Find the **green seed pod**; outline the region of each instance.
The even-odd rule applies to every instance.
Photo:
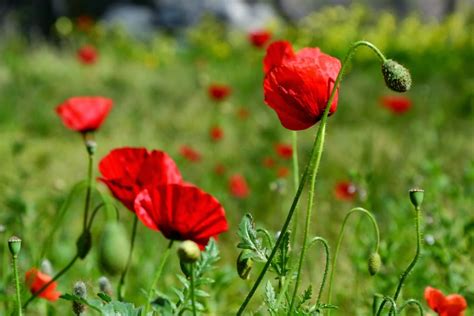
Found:
[[[199,247],[195,242],[190,240],[186,240],[186,241],[181,242],[177,250],[178,255],[180,259],[180,261],[187,263],[193,263],[199,260],[201,253]]]
[[[382,71],[386,85],[392,90],[399,92],[404,92],[408,91],[411,87],[412,81],[411,76],[408,69],[403,66],[395,61],[388,58],[382,65]]]
[[[411,189],[409,192],[410,199],[412,204],[417,208],[421,206],[423,201],[424,195],[424,190],[420,189]]]
[[[106,224],[103,231],[99,243],[98,252],[98,258],[100,266],[105,273],[112,275],[116,275],[122,272],[126,266],[128,258],[128,252],[129,244],[125,228],[119,223],[114,221]]]
[[[79,281],[74,284],[73,290],[73,294],[81,298],[85,299],[87,294],[87,291],[85,283],[81,281]],[[75,315],[78,316],[84,315],[86,308],[86,306],[80,302],[74,301],[72,304],[72,308]]]
[[[382,264],[380,255],[376,252],[370,255],[368,262],[368,270],[371,276],[373,276],[378,273]]]
[[[9,250],[13,257],[16,257],[19,253],[21,249],[21,245],[22,241],[19,237],[15,236],[13,236],[9,238],[8,243]]]
[[[253,261],[249,255],[251,254],[251,250],[245,249],[239,255],[237,259],[236,265],[238,274],[239,274],[239,277],[245,280],[249,279],[249,276],[253,265]]]

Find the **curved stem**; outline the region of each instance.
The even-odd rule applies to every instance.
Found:
[[[331,271],[330,275],[328,295],[328,304],[331,304],[332,293],[332,289],[334,274],[336,266],[338,254],[340,249],[346,224],[351,214],[358,212],[367,215],[371,222],[373,226],[375,232],[376,238],[375,252],[378,252],[380,241],[380,234],[378,226],[376,221],[374,217],[370,212],[363,208],[359,207],[352,209],[347,213],[345,217],[338,236],[337,243],[331,267]],[[328,310],[328,315],[330,315],[330,310]]]
[[[194,265],[196,264],[192,263],[190,266],[190,274],[191,272],[190,279],[190,292],[192,308],[192,312],[193,316],[196,316],[196,307],[195,303],[194,284]]]
[[[91,202],[91,192],[93,181],[93,154],[90,152],[88,152],[88,160],[87,187],[85,200],[84,211],[83,227],[83,231],[86,231],[88,222],[88,214]]]
[[[398,310],[398,314],[402,314],[400,313],[410,304],[416,305],[417,306],[419,311],[419,315],[423,316],[424,314],[423,308],[422,307],[419,301],[418,301],[414,299],[410,299],[403,303]]]
[[[20,284],[18,272],[18,264],[17,260],[18,256],[13,254],[12,259],[13,271],[15,282],[16,293],[17,303],[17,314],[18,316],[22,316],[21,296],[20,288]]]
[[[121,301],[123,300],[122,292],[122,288],[125,282],[125,278],[129,269],[131,263],[134,246],[136,236],[137,228],[138,218],[135,214],[132,229],[132,233],[130,245],[129,253],[126,266],[120,277],[119,283],[117,287],[117,290],[118,300]]]
[[[309,171],[312,171],[314,180],[315,180],[323,145],[324,141],[319,137],[325,127],[329,112],[330,106],[334,98],[347,66],[350,59],[357,48],[364,45],[372,49],[382,61],[386,60],[383,54],[372,44],[366,41],[358,41],[353,43],[345,57],[340,70],[336,79],[324,112],[322,118],[313,146],[309,162],[301,178],[299,186],[294,198],[286,219],[280,232],[280,235],[275,244],[268,260],[263,268],[254,285],[251,289],[238,311],[236,315],[241,315],[250,301],[268,269],[275,255],[284,235],[287,230],[298,202]],[[303,245],[303,249],[307,246]],[[320,147],[319,151],[316,149]]]
[[[257,233],[262,233],[265,237],[269,246],[269,247],[273,247],[273,238],[272,238],[267,230],[262,228],[257,228]]]
[[[26,309],[26,308],[29,304],[29,303],[39,296],[43,291],[64,274],[71,268],[79,257],[77,253],[74,258],[70,261],[68,265],[66,266],[60,271],[48,282],[42,286],[39,290],[32,294],[32,296],[23,304],[23,308]]]
[[[318,294],[316,302],[316,306],[319,305],[321,297],[323,292],[329,269],[330,261],[330,251],[328,243],[325,238],[319,237],[315,237],[310,241],[309,246],[318,241],[323,245],[326,257],[325,260],[325,267],[322,280]]]
[[[406,269],[402,274],[399,281],[396,291],[393,298],[395,302],[396,301],[401,291],[403,285],[410,272],[412,271],[418,260],[420,255],[421,249],[421,237],[420,224],[421,212],[419,207],[415,207],[415,215],[416,237],[417,243],[416,252],[414,257],[409,265]]]
[[[387,302],[390,302],[392,311],[393,310],[395,310],[395,316],[399,315],[398,314],[397,311],[396,302],[390,297],[384,297],[384,298],[377,312],[376,316],[379,316],[383,310],[384,307]]]
[[[154,288],[156,284],[157,284],[159,280],[165,264],[170,253],[170,251],[174,241],[170,239],[168,246],[162,256],[161,261],[160,259],[160,264],[153,278],[153,280],[148,291],[147,297],[147,301],[145,306],[144,315],[147,315],[148,311],[149,311],[152,297]]]
[[[299,185],[299,166],[298,162],[297,141],[298,135],[297,131],[292,131],[292,150],[293,148],[292,157],[292,163],[293,179],[295,191],[296,191]],[[298,212],[296,212],[293,218],[292,233],[290,237],[290,244],[292,248],[293,249],[294,249],[296,240],[297,233],[298,219]]]

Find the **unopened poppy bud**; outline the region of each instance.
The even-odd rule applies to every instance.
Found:
[[[399,92],[405,92],[409,90],[411,86],[412,82],[411,76],[408,69],[403,66],[395,61],[390,59],[388,59],[383,62],[382,67],[382,71],[386,85],[392,90]]]
[[[81,281],[79,281],[74,284],[73,290],[73,294],[78,297],[81,298],[85,299],[87,294],[87,291],[85,283]],[[73,301],[72,306],[73,311],[75,315],[80,316],[84,314],[86,309],[85,305],[77,301]]]
[[[424,190],[415,188],[416,189],[411,189],[409,192],[410,199],[412,204],[417,208],[421,206],[423,201],[424,195]]]
[[[253,261],[250,256],[251,252],[250,250],[246,249],[239,254],[239,255],[237,259],[237,271],[239,275],[239,277],[245,280],[247,280],[251,271],[253,265]]]
[[[86,148],[89,154],[92,155],[96,152],[97,144],[94,140],[86,140],[85,144],[86,146]]]
[[[44,259],[41,261],[40,268],[41,272],[42,272],[48,275],[54,275],[54,273],[53,268],[51,263],[48,259]]]
[[[368,262],[368,270],[371,276],[373,276],[378,273],[379,269],[380,271],[381,263],[381,258],[379,254],[380,253],[375,252],[370,255]]]
[[[179,262],[180,264],[180,268],[184,275],[189,278],[191,275],[191,264],[193,263],[189,263],[182,261],[184,260],[180,260]]]
[[[8,241],[8,245],[10,252],[14,258],[15,257],[16,257],[19,253],[21,249],[21,244],[22,240],[18,237],[16,236],[12,236]]]
[[[199,260],[201,254],[200,251],[199,247],[195,242],[190,240],[187,240],[182,242],[179,246],[177,250],[180,261],[182,261],[186,263],[193,263]]]
[[[102,276],[98,279],[99,289],[100,291],[108,295],[108,296],[112,296],[113,294],[112,286],[109,280],[106,276]]]
[[[128,257],[127,252],[122,250],[126,250],[129,244],[125,229],[119,222],[108,222],[105,226],[100,239],[98,249],[98,257],[100,266],[103,271],[111,275],[116,275],[123,271],[127,263]]]
[[[77,252],[79,258],[83,259],[86,257],[92,246],[92,238],[91,234],[89,230],[85,230],[81,235],[76,242]]]

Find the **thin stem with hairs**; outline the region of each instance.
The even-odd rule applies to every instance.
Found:
[[[134,217],[132,229],[132,233],[129,251],[128,257],[127,261],[126,266],[121,275],[120,278],[117,288],[117,294],[119,301],[123,300],[122,288],[125,282],[125,279],[131,264],[135,241],[136,237],[138,218],[135,214]]]

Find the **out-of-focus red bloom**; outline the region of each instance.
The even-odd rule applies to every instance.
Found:
[[[56,111],[62,120],[65,126],[72,130],[83,133],[95,131],[99,128],[107,116],[113,105],[113,100],[103,97],[73,97],[68,99],[57,107]]]
[[[336,185],[334,189],[334,193],[336,198],[340,200],[349,201],[353,200],[357,194],[357,190],[356,186],[352,183],[348,181],[341,181],[336,184]]]
[[[392,113],[397,114],[402,114],[406,112],[410,109],[412,105],[412,101],[408,98],[404,96],[385,96],[381,98],[380,102],[385,108],[389,109]]]
[[[86,65],[90,65],[95,63],[96,62],[98,57],[98,53],[95,47],[91,45],[85,45],[78,49],[77,53],[77,57],[80,62]]]
[[[434,311],[440,316],[464,316],[464,312],[467,308],[467,303],[464,297],[458,294],[453,294],[446,296],[439,290],[431,287],[426,287],[424,294],[426,301],[430,308]]]
[[[284,127],[291,130],[304,130],[314,125],[321,119],[342,63],[338,59],[323,53],[317,48],[304,48],[295,54],[290,43],[283,41],[273,42],[268,48],[264,61],[264,89],[265,103],[275,111]],[[329,111],[330,115],[336,111],[338,99],[337,91]]]
[[[31,293],[33,294],[37,292],[45,285],[52,280],[52,277],[46,274],[41,272],[35,268],[31,268],[31,269],[27,271],[25,275],[26,283]],[[56,290],[57,286],[57,282],[53,282],[38,295],[40,297],[46,299],[50,301],[56,301],[60,297],[61,293]]]
[[[179,151],[182,157],[183,157],[189,161],[193,162],[197,162],[201,160],[202,157],[200,153],[191,147],[187,145],[182,145]]]
[[[221,84],[211,84],[208,88],[208,93],[210,98],[215,101],[222,101],[226,99],[231,93],[231,89],[229,86]]]
[[[262,162],[263,166],[267,167],[268,168],[273,168],[275,165],[275,161],[272,157],[268,156],[266,157],[264,157]]]
[[[250,193],[250,191],[247,183],[245,179],[242,175],[238,174],[234,174],[236,175],[231,176],[229,181],[229,185],[230,193],[235,197],[239,198],[243,198],[247,197]]]
[[[98,179],[107,186],[114,196],[117,199],[132,212],[134,211],[134,201],[137,194],[144,189],[150,187],[167,184],[182,183],[181,173],[173,160],[164,152],[156,150],[149,151],[144,148],[137,148],[126,147],[114,149],[99,162],[99,170],[102,176]]]
[[[292,158],[293,150],[292,145],[289,144],[279,143],[275,145],[275,150],[279,157],[280,157],[284,159],[290,159]]]
[[[265,30],[258,30],[249,33],[248,38],[251,44],[255,47],[259,48],[263,48],[271,38],[273,36],[272,35],[269,31]]]
[[[237,111],[237,115],[240,119],[244,120],[248,118],[250,114],[249,110],[243,107],[240,107]]]
[[[223,129],[219,126],[213,126],[210,130],[210,136],[212,140],[216,142],[222,139],[224,135]]]
[[[167,238],[173,240],[191,240],[197,243],[202,250],[205,247],[211,237],[216,238],[219,234],[228,230],[228,226],[224,209],[216,198],[196,187],[188,185],[169,184],[155,187],[143,191],[138,194],[135,200],[135,212],[144,225],[151,229],[159,231]]]
[[[81,15],[76,18],[76,25],[77,29],[81,31],[86,32],[90,31],[93,25],[94,25],[94,21],[92,17],[87,15]]]
[[[217,164],[214,168],[214,172],[218,175],[223,175],[225,173],[226,169],[224,165],[222,164]]]
[[[284,178],[288,176],[289,174],[289,169],[287,167],[283,166],[282,166],[277,169],[277,177],[280,178]]]

